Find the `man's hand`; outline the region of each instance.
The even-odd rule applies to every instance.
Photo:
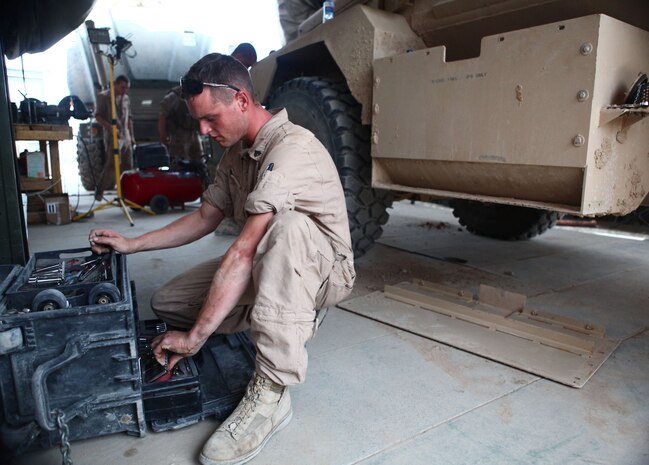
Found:
[[[189,333],[177,331],[169,331],[158,336],[152,341],[151,346],[156,359],[161,365],[165,365],[165,351],[169,350],[168,368],[171,370],[182,358],[194,355],[200,350],[206,339],[197,341],[191,339]]]
[[[100,229],[91,229],[89,236],[89,240],[92,251],[99,255],[114,250],[124,254],[128,254],[133,252],[133,247],[130,239],[112,230]]]

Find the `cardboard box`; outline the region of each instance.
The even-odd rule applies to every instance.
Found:
[[[49,224],[59,225],[68,224],[71,222],[71,218],[69,200],[67,194],[53,194],[51,195],[45,196],[46,218],[46,222]]]
[[[27,200],[27,220],[28,224],[46,224],[46,209],[44,200],[42,196],[38,195],[28,195]]]

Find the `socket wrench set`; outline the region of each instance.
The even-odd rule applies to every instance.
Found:
[[[75,249],[63,251],[35,253],[4,294],[4,308],[0,308],[0,312],[10,314],[36,312],[88,305],[102,305],[121,301],[121,295],[116,278],[116,253],[111,253],[100,255],[95,254],[89,249]]]

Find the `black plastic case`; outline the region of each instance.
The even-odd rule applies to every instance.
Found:
[[[164,167],[170,166],[170,156],[165,145],[158,143],[150,143],[146,144],[137,144],[135,147],[134,154],[135,166],[140,169],[146,169]]]
[[[156,320],[138,322],[134,283],[129,280],[125,256],[113,253],[109,256],[110,274],[95,282],[56,286],[66,297],[70,307],[36,311],[30,309],[35,295],[43,289],[24,288],[36,266],[84,255],[86,260],[95,259],[86,248],[34,254],[25,267],[4,265],[0,267],[0,430],[1,448],[17,454],[33,449],[51,447],[60,443],[60,431],[57,422],[60,414],[68,427],[70,441],[121,432],[144,437],[148,424],[153,431],[175,429],[190,425],[210,416],[225,419],[240,401],[254,370],[255,356],[253,344],[246,333],[211,336],[197,355],[184,359],[179,365],[183,368],[168,380],[151,382],[151,374],[146,372],[147,364],[154,371],[164,369],[148,362],[144,345],[167,328],[163,323]],[[119,292],[119,300],[104,304],[88,304],[88,295],[92,287],[104,283],[115,286]]]

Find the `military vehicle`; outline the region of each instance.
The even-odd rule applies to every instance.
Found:
[[[649,69],[649,3],[642,0],[611,1],[605,0],[409,0],[358,1],[336,0],[334,19],[323,23],[320,10],[301,24],[298,37],[254,66],[251,72],[259,100],[269,107],[286,106],[290,119],[312,130],[333,155],[345,191],[355,254],[363,254],[381,234],[393,196],[419,196],[449,200],[459,221],[472,233],[507,240],[526,239],[546,231],[564,213],[581,216],[623,215],[637,209],[649,191],[649,135],[647,118],[647,73]]]

